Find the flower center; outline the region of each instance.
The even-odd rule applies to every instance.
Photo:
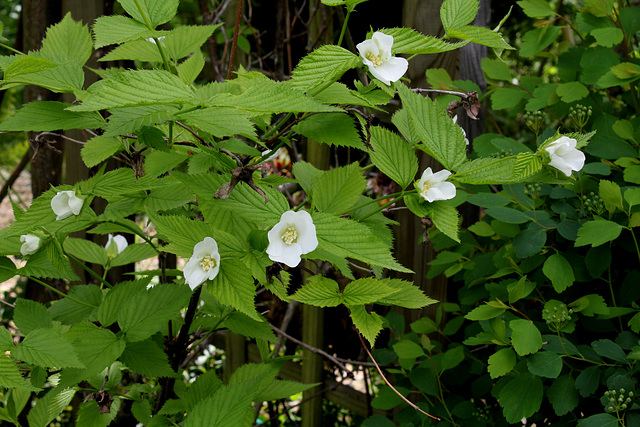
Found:
[[[366,53],[366,59],[367,59],[372,62],[373,66],[376,67],[382,64],[384,62],[383,61],[380,55],[376,55],[371,52]]]
[[[423,186],[421,194],[424,196],[426,196],[426,194],[430,188],[431,189],[433,187],[432,183],[428,181],[425,181],[423,184]]]
[[[288,245],[295,243],[298,237],[298,233],[296,228],[292,226],[289,226],[282,234],[282,241]]]
[[[199,264],[204,271],[207,272],[211,269],[216,267],[217,263],[215,259],[214,259],[210,256],[206,256],[205,255],[199,263]]]

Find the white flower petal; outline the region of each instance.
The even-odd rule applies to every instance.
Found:
[[[443,169],[433,174],[430,180],[433,184],[442,182],[446,180],[452,173],[449,171],[445,169]]]
[[[194,247],[193,255],[189,260],[183,269],[183,273],[186,283],[190,286],[192,290],[202,283],[207,280],[212,280],[218,275],[220,266],[220,256],[217,243],[212,237],[205,237],[202,241],[197,243]],[[207,269],[203,268],[202,261],[207,257],[214,261],[214,265]]]
[[[291,267],[297,266],[301,260],[301,255],[311,252],[318,246],[316,231],[311,215],[305,211],[287,211],[281,215],[280,221],[267,234],[269,242],[266,252],[271,260],[277,262],[281,262]],[[295,238],[291,235],[295,232]]]
[[[373,76],[387,85],[400,79],[406,72],[408,68],[408,62],[405,58],[393,57],[387,61],[378,66],[373,67],[369,66],[369,70]]]
[[[21,235],[19,240],[24,243],[22,244],[20,250],[23,256],[34,254],[39,248],[40,238],[36,236],[31,234]]]
[[[420,180],[415,185],[420,195],[430,203],[435,201],[452,199],[456,193],[455,184],[445,181],[451,174],[451,172],[447,170],[443,170],[433,173],[430,167],[427,167],[424,171]]]
[[[567,176],[571,176],[572,171],[580,171],[584,165],[586,157],[580,150],[576,149],[577,143],[575,139],[566,136],[562,136],[545,147],[545,150],[549,153],[550,157],[549,165],[559,170]]]
[[[391,56],[391,52],[394,41],[393,36],[388,35],[381,32],[376,32],[372,35],[372,39],[379,48],[381,57],[385,60],[389,60]]]
[[[456,194],[456,188],[454,184],[450,182],[442,182],[437,184],[436,183],[435,189],[436,188],[440,191],[442,195],[442,199],[439,200],[448,200],[454,198]]]
[[[374,32],[372,39],[366,40],[356,46],[364,62],[372,76],[387,85],[400,79],[406,72],[408,68],[408,61],[403,58],[390,56],[393,44],[393,37],[380,32]]]
[[[367,57],[367,54],[371,54],[374,56],[378,56],[380,53],[378,46],[372,39],[368,39],[356,45],[356,47],[364,63],[369,66],[373,64]]]

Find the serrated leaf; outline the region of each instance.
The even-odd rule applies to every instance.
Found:
[[[320,211],[337,214],[341,214],[356,203],[360,198],[366,187],[366,182],[358,163],[352,163],[352,164],[327,171],[316,181],[312,195],[316,208]]]
[[[526,178],[534,174],[542,169],[542,162],[541,158],[532,153],[521,153],[517,154],[515,163],[513,167],[513,173],[512,178],[515,180],[521,180]]]
[[[561,293],[574,283],[575,277],[570,263],[559,253],[555,253],[545,260],[543,267],[543,272],[546,277],[550,279],[556,292]]]
[[[80,301],[86,302],[89,306],[76,302],[66,298],[52,302],[49,311],[53,319],[64,324],[74,324],[89,319],[94,311],[100,304],[102,300],[102,292],[98,286],[94,285],[78,285],[73,287],[69,290],[68,295]]]
[[[170,120],[175,119],[175,115],[178,111],[178,107],[171,105],[145,105],[141,106],[113,109],[106,126],[104,136],[115,136],[129,134],[133,133],[146,126],[150,126],[163,123]]]
[[[151,278],[149,277],[136,281],[127,281],[116,284],[113,288],[109,290],[98,310],[97,317],[100,323],[106,327],[111,325],[118,320],[120,311],[127,301],[137,295],[145,294],[147,286]]]
[[[148,0],[118,0],[126,12],[136,20],[141,23],[146,24],[148,28],[152,29],[171,20],[176,15],[179,2],[179,0],[166,0],[162,1]]]
[[[239,214],[254,222],[267,225],[268,224],[275,224],[280,221],[281,214],[289,210],[289,205],[287,200],[284,195],[276,190],[268,187],[262,188],[268,198],[268,202],[266,202],[264,197],[258,193],[244,182],[240,182],[233,190],[227,202],[228,206]]]
[[[392,256],[389,248],[372,234],[368,227],[357,222],[323,213],[317,213],[313,217],[319,243],[319,247],[328,252],[344,258],[350,257],[367,263],[396,271],[407,272],[412,272],[398,263]],[[306,256],[313,259],[313,252]]]
[[[512,332],[511,340],[515,351],[521,356],[537,352],[543,345],[541,334],[537,327],[531,321],[523,319],[517,319],[509,322]]]
[[[204,68],[205,62],[204,56],[200,50],[196,50],[190,57],[177,66],[178,75],[184,83],[189,84],[193,83]]]
[[[171,177],[161,178],[165,182],[163,187],[151,190],[144,204],[147,211],[152,212],[156,212],[165,211],[179,207],[195,201],[195,197],[182,182],[176,180]]]
[[[0,354],[0,387],[13,389],[14,388],[36,391],[37,389],[26,382],[20,373],[17,364],[8,357],[3,354]]]
[[[317,275],[308,279],[307,283],[302,286],[291,298],[302,303],[320,307],[333,307],[339,305],[342,301],[338,284],[333,280]]]
[[[166,327],[168,320],[180,314],[180,309],[187,305],[191,292],[187,286],[168,284],[160,284],[143,293],[135,294],[123,304],[119,312],[118,323],[128,342],[134,342],[143,340]]]
[[[620,234],[623,228],[622,226],[615,222],[606,220],[594,220],[583,224],[578,231],[578,237],[575,242],[576,247],[588,245],[595,247],[616,239]]]
[[[122,398],[115,396],[110,408],[110,412],[106,413],[101,413],[98,404],[95,400],[90,400],[81,403],[77,412],[77,416],[75,421],[77,426],[108,427],[119,413]],[[143,402],[148,403],[148,401],[138,401],[135,403],[139,403]]]
[[[490,375],[494,379],[507,374],[512,371],[516,364],[516,353],[510,348],[502,348],[488,358],[488,367],[487,369]]]
[[[392,54],[428,54],[445,52],[457,49],[469,43],[469,41],[463,41],[455,43],[449,43],[435,37],[424,35],[413,29],[409,28],[386,28],[379,31],[383,33],[394,37],[392,49]]]
[[[105,248],[89,240],[68,237],[64,242],[64,250],[79,259],[103,266],[107,263],[107,253]]]
[[[79,360],[88,368],[83,377],[87,378],[100,372],[111,365],[122,353],[125,347],[125,342],[119,339],[114,333],[109,330],[100,328],[92,323],[86,322],[75,324],[66,335],[73,343],[78,353]]]
[[[255,137],[255,132],[254,125],[250,119],[250,114],[235,108],[217,107],[209,107],[203,109],[195,110],[187,113],[181,114],[177,117],[184,120],[188,123],[216,137],[222,138],[226,136],[241,135],[251,137]]]
[[[33,408],[29,412],[27,416],[28,423],[30,427],[47,427],[69,404],[73,398],[76,392],[76,388],[63,388],[57,387],[48,391],[43,397],[38,400]]]
[[[364,278],[362,279],[354,280],[347,285],[342,293],[342,299],[345,305],[350,306],[371,304],[397,292],[395,288],[388,286],[385,281],[380,280],[373,278]]]
[[[52,329],[36,329],[29,333],[25,338],[14,350],[12,354],[14,358],[42,367],[73,368],[83,368],[84,366],[78,358],[76,351],[68,339],[56,330]]]
[[[338,46],[332,45],[326,45],[320,47],[303,58],[293,72],[292,82],[298,89],[308,93],[315,94],[340,78],[347,70],[357,67],[361,62],[360,58],[347,50]]]
[[[49,131],[73,129],[95,129],[103,126],[104,122],[99,115],[93,112],[81,113],[64,110],[72,104],[53,101],[34,101],[25,105],[13,115],[5,119],[0,125],[0,131]]]
[[[87,111],[153,104],[183,102],[196,99],[192,89],[175,76],[166,71],[160,70],[127,70],[110,78],[101,80],[90,86],[86,91],[79,95],[83,103],[68,108],[72,111]]]
[[[220,303],[233,307],[255,320],[261,321],[263,320],[257,313],[254,305],[255,291],[254,279],[250,271],[243,262],[236,258],[223,258],[220,262],[220,269],[218,274],[213,280],[208,282],[207,289]]]
[[[423,143],[420,147],[449,170],[455,170],[466,160],[466,145],[463,135],[446,113],[435,101],[413,92],[403,84],[398,84],[397,89],[405,109],[407,109],[410,116],[413,127]]]
[[[29,277],[34,277],[60,279],[80,280],[73,270],[68,259],[53,242],[50,242],[30,257],[26,265],[18,270],[18,274]]]
[[[579,402],[579,398],[574,379],[569,375],[563,375],[554,381],[547,391],[547,398],[552,405],[555,413],[559,416],[565,415],[577,407]]]
[[[115,267],[128,264],[132,264],[143,260],[157,256],[158,252],[150,245],[145,243],[135,244],[129,245],[114,258],[110,262],[110,266]]]
[[[167,355],[153,339],[150,338],[139,342],[127,343],[126,347],[120,357],[120,359],[129,369],[133,371],[149,377],[172,377],[176,375],[169,364]]]
[[[257,321],[242,313],[237,311],[231,313],[224,321],[221,326],[226,327],[235,334],[243,335],[250,338],[260,339],[274,343],[278,341],[268,322]]]
[[[223,386],[216,390],[214,394],[198,403],[189,414],[185,422],[185,427],[207,427],[211,426],[222,427],[232,427],[251,424],[253,420],[253,409],[250,403],[253,397],[255,391],[253,382],[246,382],[245,383]]]
[[[515,165],[515,156],[503,158],[480,158],[468,161],[461,165],[456,173],[453,177],[460,182],[470,184],[509,183],[517,182],[513,177],[513,169]]]
[[[351,147],[363,149],[364,145],[357,131],[352,118],[345,114],[316,114],[308,117],[293,127],[292,130],[306,137],[328,145]],[[331,132],[327,132],[326,129],[331,129]]]
[[[405,141],[397,135],[379,126],[370,127],[371,137],[370,143],[373,150],[369,153],[371,160],[377,168],[400,185],[402,188],[406,188],[413,182],[418,171],[418,160],[412,147]]]
[[[554,14],[554,11],[547,0],[522,0],[517,2],[517,3],[523,10],[526,15],[532,18],[546,18]]]
[[[527,359],[527,367],[532,374],[540,377],[551,378],[557,378],[561,372],[563,364],[561,356],[551,351],[541,351],[534,354]]]
[[[83,160],[87,167],[94,167],[106,160],[107,160],[117,153],[123,148],[123,144],[117,139],[100,135],[90,139],[84,145],[81,150],[81,155]]]
[[[214,370],[209,370],[204,373],[197,376],[195,380],[189,387],[186,392],[183,400],[186,411],[190,412],[193,407],[201,401],[212,395],[214,393],[222,386],[222,382],[216,375]]]
[[[458,217],[458,212],[453,206],[441,201],[432,202],[430,217],[437,229],[450,238],[458,242],[460,241],[458,235],[459,230]]]
[[[169,57],[176,61],[185,57],[195,52],[200,52],[200,48],[212,35],[216,28],[220,27],[223,24],[215,25],[182,25],[166,33],[163,38],[158,41],[164,46]],[[190,84],[190,80],[184,82]],[[204,58],[202,62],[204,66]]]
[[[436,303],[437,301],[425,295],[423,291],[411,282],[398,279],[385,278],[380,280],[385,284],[395,289],[394,293],[382,298],[377,301],[378,304],[393,305],[413,309],[421,308]]]
[[[84,81],[84,76],[82,68],[78,63],[72,60],[60,64],[45,58],[30,56],[21,56],[5,69],[4,79],[0,87],[3,89],[30,84],[39,86],[50,90],[57,93],[81,91]]]
[[[464,40],[469,40],[472,42],[494,48],[501,49],[508,49],[510,50],[515,49],[505,41],[500,33],[496,32],[484,27],[472,26],[466,26],[457,28],[447,31],[447,37],[452,38],[458,38]]]
[[[44,305],[38,302],[21,298],[16,301],[14,315],[14,321],[21,333],[25,335],[34,330],[41,328],[51,328],[53,324],[51,316]]]
[[[500,390],[498,398],[500,404],[503,408],[503,413],[508,423],[515,423],[526,417],[529,417],[539,410],[542,402],[543,392],[542,380],[538,377],[528,373],[524,373],[515,377]]]
[[[383,322],[383,318],[374,312],[368,313],[364,306],[349,306],[350,315],[353,322],[358,331],[364,336],[372,347],[374,346],[376,338],[382,329]]]
[[[479,5],[478,0],[445,0],[442,4],[440,10],[440,17],[442,21],[444,29],[446,30],[458,28],[467,25],[473,21],[478,11]]]
[[[71,17],[70,11],[60,22],[48,28],[45,37],[42,41],[41,55],[58,63],[64,63],[68,61],[74,61],[80,66],[84,65],[91,55],[93,43],[88,28],[80,22],[75,22]]]
[[[120,45],[103,56],[98,60],[101,62],[111,61],[134,60],[145,62],[151,62],[162,63],[162,58],[155,41],[159,38],[152,39],[151,37],[126,42]],[[151,34],[155,37],[157,34]]]
[[[155,32],[149,29],[143,24],[129,17],[118,15],[116,16],[102,16],[97,18],[92,28],[94,36],[94,44],[96,49],[113,44],[118,44],[137,39],[151,37]]]

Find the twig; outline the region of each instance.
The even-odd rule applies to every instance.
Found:
[[[435,420],[441,421],[441,419],[430,414],[424,411],[404,396],[390,383],[373,357],[371,353],[367,347],[359,331],[356,331],[363,347],[372,361],[385,383],[400,397],[414,409]]]
[[[227,76],[227,80],[232,80],[235,58],[237,47],[237,42],[239,33],[239,29],[242,16],[242,11],[244,0],[238,0],[238,4],[236,18],[235,26],[230,57],[228,71]]]
[[[10,189],[26,166],[29,162],[31,157],[31,149],[28,149],[18,164],[14,169],[10,175],[0,191],[0,203],[8,193],[9,189]]]
[[[4,304],[10,307],[15,308],[15,305],[3,300],[4,299],[0,299],[0,303]]]

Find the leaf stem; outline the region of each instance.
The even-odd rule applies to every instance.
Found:
[[[0,47],[4,47],[4,48],[9,50],[17,54],[21,55],[25,55],[24,53],[17,50],[12,47],[7,45],[3,43],[0,43]]]
[[[339,46],[341,46],[346,30],[348,21],[351,13],[351,9],[347,7],[347,12],[342,26],[340,35],[337,44]]]
[[[93,277],[103,284],[110,288],[113,286],[109,283],[102,277],[85,265],[82,261],[65,251],[64,253],[67,257],[78,265],[87,272]],[[105,274],[107,270],[105,266]]]
[[[75,298],[68,295],[48,284],[34,277],[29,276],[29,278],[37,283],[38,283],[57,294],[74,302],[83,305],[94,308],[98,307],[83,301]]]

